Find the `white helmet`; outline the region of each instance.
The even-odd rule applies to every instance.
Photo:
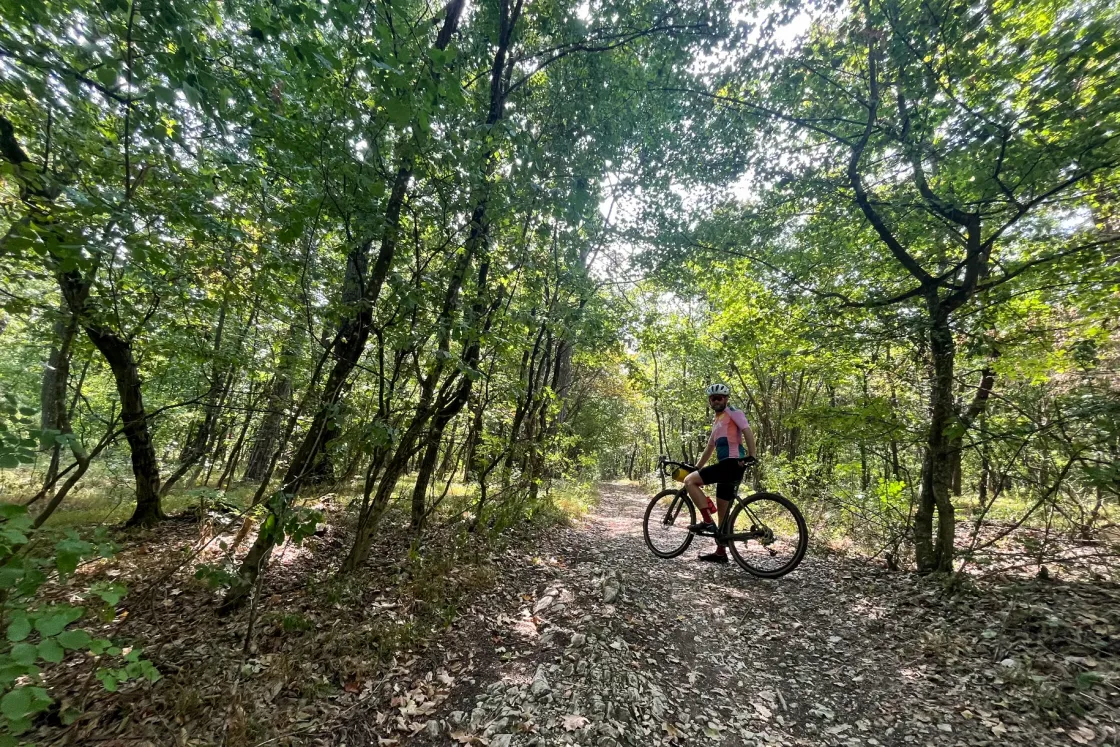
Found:
[[[726,385],[722,383],[715,383],[708,386],[705,391],[709,397],[715,395],[730,396],[730,388]]]

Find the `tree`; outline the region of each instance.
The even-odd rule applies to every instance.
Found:
[[[1096,274],[1114,251],[1115,237],[1102,236],[1089,224],[1068,222],[1072,211],[1112,189],[1118,176],[1117,101],[1105,94],[1116,57],[1116,28],[1105,5],[1091,4],[1068,14],[1061,7],[993,6],[974,13],[954,1],[930,4],[867,1],[849,6],[840,19],[815,21],[807,39],[788,55],[764,44],[744,52],[720,74],[719,85],[681,94],[702,97],[740,113],[757,149],[749,163],[760,192],[744,219],[758,239],[744,243],[742,228],[703,238],[704,247],[751,255],[792,283],[841,308],[892,313],[921,332],[929,357],[927,422],[919,504],[914,520],[914,542],[921,571],[951,570],[955,525],[951,478],[965,436],[987,404],[997,378],[990,365],[975,376],[967,403],[956,403],[955,375],[961,312],[975,302],[996,303],[1007,284],[1032,278],[1042,283],[1058,271]]]

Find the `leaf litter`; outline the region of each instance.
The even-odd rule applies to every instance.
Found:
[[[85,714],[71,725],[43,720],[34,735],[41,744],[130,743],[194,745],[460,744],[492,747],[662,745],[1117,744],[1120,590],[1106,583],[984,579],[948,596],[939,584],[851,558],[812,555],[791,575],[772,583],[755,579],[732,567],[711,568],[687,556],[660,562],[645,550],[639,525],[646,497],[632,487],[607,485],[599,509],[578,526],[512,538],[504,547],[472,546],[473,563],[424,556],[414,562],[372,564],[357,580],[334,582],[331,565],[349,541],[343,519],[310,540],[311,547],[287,553],[265,584],[253,636],[245,648],[248,610],[220,619],[213,612],[217,597],[182,568],[152,593],[127,597],[106,627],[143,649],[165,676],[157,683],[131,683],[115,695],[85,688],[93,662],[65,663],[44,673],[66,707],[85,702]],[[126,581],[136,591],[161,574],[160,555],[137,551],[154,538],[151,532],[136,540],[124,537],[122,554],[83,573]],[[372,557],[407,557],[410,539],[404,521],[391,518]],[[163,545],[188,551],[198,539],[197,528],[169,522],[153,531]]]
[[[432,715],[440,730],[416,734],[408,745],[444,745],[447,735],[476,744],[632,746],[701,744],[724,745],[1006,745],[1111,744],[1117,741],[1116,668],[1120,627],[1120,592],[1110,585],[988,579],[949,596],[937,582],[884,569],[868,561],[833,555],[810,556],[795,573],[775,582],[756,580],[732,566],[712,568],[687,556],[664,562],[647,553],[639,524],[647,497],[630,486],[606,485],[599,508],[584,523],[545,537],[535,553],[509,554],[498,561],[503,593],[485,600],[494,606],[449,632],[447,646],[471,652],[478,667]],[[533,682],[547,677],[549,690],[533,693]],[[520,651],[515,659],[496,653],[498,648]],[[509,621],[532,617],[529,628]]]

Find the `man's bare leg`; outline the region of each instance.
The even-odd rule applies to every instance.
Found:
[[[702,481],[698,472],[693,472],[688,475],[684,481],[687,490],[694,504],[701,514],[704,522],[713,522],[713,518],[709,506],[709,499],[702,489]]]
[[[727,500],[717,497],[716,501],[719,520],[719,529],[721,534],[724,533],[731,503]],[[726,555],[726,544],[717,540],[717,546],[716,553],[722,555]]]

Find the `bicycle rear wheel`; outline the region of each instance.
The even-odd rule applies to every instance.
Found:
[[[695,508],[691,500],[686,496],[678,496],[683,489],[668,489],[656,495],[649,503],[644,516],[643,531],[646,544],[655,555],[661,558],[674,558],[685,552],[691,543],[694,535],[689,532],[689,526],[695,522]]]
[[[807,549],[808,533],[804,519],[795,505],[782,495],[774,493],[757,493],[738,503],[730,516],[731,536],[728,544],[737,563],[748,572],[761,578],[774,579],[789,573],[801,562]]]

